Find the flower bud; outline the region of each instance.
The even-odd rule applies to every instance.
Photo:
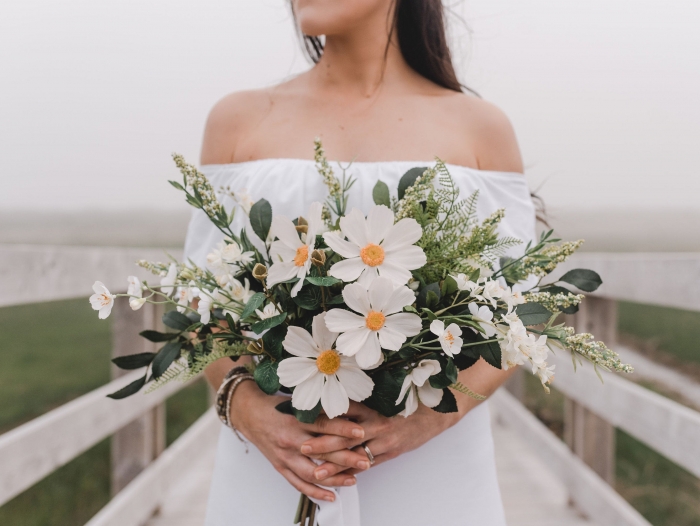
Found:
[[[297,226],[295,227],[297,231],[297,232],[306,234],[308,231],[308,223],[304,218],[300,216],[297,221]]]
[[[195,279],[196,276],[192,270],[192,269],[186,267],[181,271],[180,276],[183,280],[191,280]]]
[[[258,355],[263,353],[263,349],[260,344],[257,343],[259,342],[251,342],[247,347],[247,349],[250,353]]]
[[[312,264],[318,267],[323,267],[326,261],[326,255],[324,250],[315,249],[317,250],[312,251],[311,258]]]
[[[252,274],[255,279],[262,282],[266,278],[268,274],[268,270],[266,266],[260,263],[256,263],[252,271]]]

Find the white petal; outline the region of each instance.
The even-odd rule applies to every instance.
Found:
[[[359,257],[360,253],[360,247],[353,243],[340,238],[341,237],[332,232],[327,232],[324,236],[324,240],[331,249],[345,258]]]
[[[329,275],[337,278],[343,281],[348,282],[356,280],[367,266],[365,264],[359,257],[347,259],[334,264],[329,270]]]
[[[315,316],[312,322],[312,331],[313,339],[320,350],[331,350],[338,336],[338,333],[329,330],[325,322],[326,313],[322,313],[316,316]]]
[[[435,407],[441,402],[443,395],[443,390],[433,388],[428,382],[421,387],[417,387],[417,393],[420,400],[423,404],[430,408]]]
[[[396,405],[400,404],[409,389],[413,384],[411,375],[407,375],[404,379],[401,389],[400,393],[396,401]]]
[[[441,366],[437,360],[423,360],[418,366],[411,371],[410,375],[414,384],[418,386],[422,386],[425,384],[429,377],[440,372]]]
[[[382,246],[386,251],[399,249],[416,243],[422,237],[422,229],[415,219],[409,218],[404,218],[394,225],[384,239]]]
[[[287,352],[296,356],[316,358],[319,353],[319,351],[313,338],[307,331],[299,327],[292,326],[288,328],[287,334],[283,342],[283,346]]]
[[[386,251],[386,261],[400,266],[410,270],[421,268],[426,264],[427,260],[426,256],[422,248],[414,245],[392,251]]]
[[[350,241],[360,247],[364,247],[368,244],[365,218],[362,212],[358,208],[353,208],[351,212],[345,216],[340,218],[340,226],[342,231]]]
[[[326,326],[330,331],[338,333],[345,332],[361,328],[366,328],[366,323],[364,317],[343,309],[335,308],[337,309],[332,309],[326,313],[325,320]]]
[[[344,287],[342,294],[346,304],[353,310],[365,316],[368,314],[371,308],[367,290],[361,284],[351,284]]]
[[[110,303],[100,309],[99,308],[98,317],[100,319],[105,319],[110,315],[114,302],[110,302]]]
[[[394,285],[391,279],[380,277],[373,280],[368,290],[369,300],[372,310],[376,311],[383,312],[386,304],[393,294],[394,290]],[[411,292],[411,297],[415,298],[412,293]]]
[[[400,313],[387,316],[385,323],[385,327],[395,330],[407,336],[414,336],[418,334],[423,326],[419,316],[411,313]]]
[[[99,281],[95,281],[92,287],[93,291],[97,294],[101,294],[104,292],[108,292],[107,288],[105,287],[103,283]]]
[[[438,336],[440,336],[444,333],[445,329],[444,322],[436,319],[431,322],[430,327],[430,331],[434,334]]]
[[[321,397],[324,379],[324,375],[320,373],[313,375],[305,381],[296,386],[292,395],[292,404],[296,409],[303,410],[311,410],[317,405]]]
[[[293,387],[298,385],[308,379],[314,374],[318,373],[318,368],[315,361],[308,358],[294,357],[284,359],[280,362],[277,371],[281,384],[287,387]]]
[[[382,348],[389,350],[396,351],[400,350],[401,346],[406,340],[406,336],[395,330],[385,326],[381,329],[378,332],[379,341]]]
[[[343,354],[349,356],[353,356],[364,347],[371,331],[365,327],[361,328],[357,328],[344,333],[339,336],[336,342],[336,349]],[[366,369],[366,366],[361,368]]]
[[[308,228],[307,233],[307,240],[310,240],[312,247],[315,246],[315,237],[320,231],[322,224],[322,211],[323,205],[318,202],[313,202],[310,207],[307,219]]]
[[[341,365],[336,374],[344,387],[350,399],[359,402],[370,396],[373,390],[374,384],[371,378],[358,367],[345,367]]]
[[[418,408],[418,400],[416,394],[416,388],[411,388],[408,392],[408,396],[406,400],[405,409],[400,414],[407,417],[414,413]]]
[[[365,289],[369,289],[374,280],[378,277],[378,267],[371,267],[367,266],[359,277],[357,281],[358,284],[362,285]]]
[[[267,280],[267,286],[269,287],[288,280],[296,276],[299,267],[296,266],[292,260],[288,262],[276,262],[269,268]]]
[[[321,404],[328,418],[334,418],[346,413],[349,408],[349,400],[347,392],[343,386],[334,375],[326,376],[326,381],[322,388],[321,397]]]
[[[296,255],[296,249],[290,247],[282,241],[277,240],[271,243],[270,251],[270,255],[273,263],[281,261],[291,262]]]
[[[478,317],[478,306],[476,303],[472,302],[468,304],[468,308],[472,316]]]
[[[395,285],[405,285],[413,275],[405,268],[401,266],[385,260],[383,264],[377,267],[380,276],[390,278]]]
[[[394,224],[394,214],[389,208],[383,205],[375,205],[370,211],[367,217],[366,223],[367,227],[367,238],[370,243],[379,244],[386,236]]]
[[[404,307],[413,304],[415,301],[415,295],[412,290],[405,286],[398,286],[392,293],[388,299],[382,311],[386,315],[397,313],[402,311]]]
[[[355,357],[359,367],[365,370],[371,369],[378,366],[383,361],[383,357],[378,339],[376,333],[372,333],[368,335],[365,345],[356,353]]]
[[[299,235],[292,221],[282,216],[274,216],[272,220],[270,232],[273,236],[278,238],[285,244],[291,248],[296,249],[302,246],[302,243],[299,237]]]
[[[299,292],[304,285],[304,281],[306,274],[306,267],[295,267],[298,269],[296,275],[300,279],[293,287],[290,292],[291,298],[296,297]]]

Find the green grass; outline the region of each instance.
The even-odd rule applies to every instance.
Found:
[[[5,432],[109,381],[109,362],[111,343],[111,325],[109,320],[99,320],[86,299],[80,299],[0,309],[0,359],[3,365],[0,369],[0,432]],[[0,525],[17,526],[78,526],[83,524],[110,500],[109,478],[109,440],[104,440],[0,508]],[[167,424],[166,436],[169,445],[200,416],[207,406],[207,386],[202,380],[172,396],[166,404]]]

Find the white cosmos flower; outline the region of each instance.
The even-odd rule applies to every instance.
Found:
[[[146,301],[146,299],[142,297],[143,289],[141,282],[136,276],[128,276],[128,286],[127,293],[129,296],[129,304],[131,308],[135,311],[140,309]]]
[[[493,316],[493,312],[486,306],[479,306],[475,303],[471,302],[468,306],[470,312],[475,321],[478,321],[484,335],[489,338],[495,334],[496,330],[492,322]]]
[[[384,205],[376,205],[370,211],[366,219],[360,210],[354,208],[348,215],[340,218],[340,226],[342,233],[348,240],[343,240],[339,235],[324,235],[324,239],[329,247],[346,259],[334,264],[329,271],[330,275],[347,282],[356,280],[367,288],[377,276],[389,278],[395,285],[405,285],[411,277],[410,270],[418,269],[426,264],[426,256],[421,248],[414,245],[422,236],[422,228],[413,218],[405,218],[394,224],[394,213]]]
[[[424,360],[408,374],[404,380],[396,405],[400,404],[407,394],[405,409],[399,413],[405,417],[409,416],[417,410],[419,401],[428,407],[436,407],[442,399],[443,391],[432,387],[429,382],[429,377],[439,373],[441,369],[440,363],[436,360]]]
[[[348,412],[350,399],[359,402],[370,396],[374,386],[372,380],[358,366],[354,358],[340,355],[333,347],[338,334],[328,330],[324,319],[328,313],[323,313],[314,317],[312,324],[312,335],[300,327],[290,326],[282,346],[295,357],[282,360],[278,367],[278,374],[281,384],[287,387],[295,387],[292,397],[292,405],[299,410],[312,410],[321,401],[322,407],[328,417],[333,418]]]
[[[115,295],[111,294],[104,284],[97,280],[93,285],[94,294],[90,296],[89,300],[93,309],[99,311],[98,315],[99,319],[106,319],[110,314],[114,303]]]
[[[262,310],[256,309],[256,313],[261,320],[271,318],[280,314],[280,313],[275,305],[269,302]]]
[[[304,284],[304,280],[309,271],[311,264],[311,254],[315,247],[316,235],[320,232],[322,225],[322,204],[314,201],[311,205],[308,217],[308,228],[305,242],[301,241],[300,237],[292,221],[282,216],[273,217],[270,231],[273,236],[279,238],[272,242],[270,252],[273,262],[268,272],[267,285],[269,287],[296,277],[300,279],[291,290],[291,296],[295,297]]]
[[[172,262],[167,273],[161,280],[161,292],[169,297],[173,292],[175,283],[177,279],[177,265]]]
[[[433,320],[430,326],[430,331],[437,336],[444,352],[451,357],[461,352],[463,341],[461,337],[461,329],[457,324],[453,323],[445,328],[444,322],[440,320]]]
[[[343,297],[347,306],[359,314],[338,308],[330,310],[326,316],[326,324],[331,331],[342,332],[337,343],[337,348],[343,355],[356,356],[358,365],[363,369],[370,369],[379,365],[383,359],[381,348],[397,352],[408,336],[413,336],[419,333],[422,325],[420,317],[414,314],[401,312],[405,306],[411,305],[415,300],[415,295],[409,288],[403,285],[395,289],[391,279],[382,277],[373,280],[368,290],[359,283],[347,285],[343,290]]]
[[[523,295],[520,286],[516,284],[511,287],[506,287],[503,291],[501,298],[501,300],[507,304],[507,312],[510,313],[514,310],[516,306],[527,302]]]

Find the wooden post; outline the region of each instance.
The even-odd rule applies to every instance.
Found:
[[[115,433],[112,438],[111,451],[111,490],[113,495],[119,492],[159,455],[165,448],[165,405],[161,404]],[[161,328],[162,307],[147,303],[139,311],[132,311],[127,301],[117,301],[113,307],[112,352],[113,357],[144,352],[157,352],[158,345],[148,341],[138,334],[143,330]],[[117,378],[127,372],[120,369],[113,365],[111,370],[112,378]],[[140,393],[132,396],[146,396]]]
[[[608,483],[614,486],[615,478],[615,428],[608,422],[575,401],[567,399],[565,405],[564,434],[564,440],[574,453],[578,456]],[[598,297],[588,296],[581,305],[579,312],[574,317],[574,326],[577,332],[587,332],[593,334],[597,340],[602,340],[609,346],[613,346],[616,338],[617,318],[617,301]]]

